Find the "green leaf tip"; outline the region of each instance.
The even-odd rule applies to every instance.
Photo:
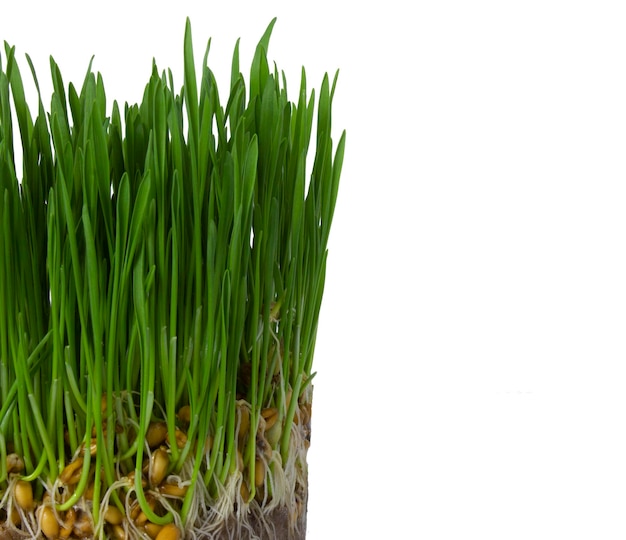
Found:
[[[273,28],[276,22],[277,18],[275,17],[274,17],[269,24],[259,42],[259,45],[263,47],[264,48],[266,52],[269,46],[269,42]]]

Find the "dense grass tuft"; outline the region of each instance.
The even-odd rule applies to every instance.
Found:
[[[196,79],[189,20],[184,40],[184,85],[177,91],[171,74],[154,69],[139,105],[107,105],[103,79],[89,68],[80,89],[64,83],[58,65],[50,59],[54,93],[47,111],[40,96],[35,116],[28,107],[14,49],[6,44],[0,72],[0,507],[9,519],[9,503],[18,478],[32,483],[35,501],[48,494],[61,514],[87,499],[97,533],[114,525],[101,518],[109,504],[128,516],[135,502],[155,526],[174,521],[180,527],[196,526],[229,486],[235,484],[244,504],[257,500],[261,508],[290,490],[277,480],[295,458],[302,442],[294,426],[301,426],[310,404],[313,353],[324,285],[327,245],[344,153],[345,132],[335,146],[331,138],[331,106],[337,78],[324,77],[317,97],[308,91],[303,68],[297,102],[289,102],[283,73],[270,69],[266,54],[274,20],[256,47],[248,80],[240,72],[237,46],[233,55],[230,87],[223,101],[205,56],[200,80]],[[150,479],[158,447],[167,450],[167,474],[179,480],[182,496],[150,505],[152,491],[162,488]],[[23,170],[14,170],[16,132],[22,145]],[[306,158],[314,128],[314,166],[307,172]],[[160,425],[165,435],[155,446],[146,441]],[[77,468],[73,478],[61,477],[69,465]],[[24,514],[18,527],[29,527]],[[11,459],[23,460],[12,468]]]

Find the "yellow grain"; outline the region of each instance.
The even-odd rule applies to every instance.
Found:
[[[186,424],[189,424],[191,420],[191,410],[189,405],[184,405],[186,406],[181,407],[178,412],[178,419],[182,422]]]
[[[126,540],[126,535],[125,531],[123,527],[119,525],[112,525],[114,526],[110,527],[111,531],[111,537],[116,540]]]
[[[176,428],[175,433],[176,444],[179,449],[183,448],[187,442],[187,436],[183,431],[178,428]],[[166,437],[166,441],[171,445],[170,437],[169,436],[169,432]]]
[[[47,538],[51,539],[55,539],[59,536],[60,528],[58,521],[51,507],[47,506],[44,506],[39,513],[39,524],[43,533]]]
[[[152,486],[158,486],[166,476],[169,465],[169,457],[166,450],[159,448],[152,454],[151,458],[149,478]]]
[[[240,472],[242,472],[244,469],[244,462],[242,453],[240,449],[238,447],[237,452],[237,467]]]
[[[83,457],[78,457],[64,468],[59,477],[60,482],[66,485],[72,485],[78,483],[82,471],[83,461]]]
[[[275,422],[270,428],[266,430],[265,434],[265,438],[268,444],[266,448],[267,451],[265,453],[266,457],[271,458],[272,452],[272,448],[276,447],[281,437],[282,433],[282,427],[280,422]],[[275,418],[279,417],[277,414]]]
[[[249,430],[250,422],[250,414],[248,409],[246,405],[239,407],[239,417],[238,440],[241,446],[242,445]]]
[[[154,422],[149,425],[146,435],[146,440],[150,448],[154,448],[160,445],[165,441],[167,434],[167,426],[165,422]]]
[[[169,497],[183,498],[188,490],[188,486],[179,486],[176,484],[165,483],[160,486],[159,490],[162,495]]]
[[[23,510],[29,512],[33,510],[34,506],[32,486],[30,483],[23,480],[19,480],[16,484],[14,490],[14,494],[15,500],[18,506]]]
[[[137,500],[136,501],[132,503],[130,512],[129,517],[134,521],[136,520],[138,516],[141,511],[141,507]]]
[[[12,524],[16,526],[20,524],[21,522],[21,518],[18,510],[16,506],[12,506],[10,516],[10,520]]]
[[[264,484],[265,474],[265,465],[263,461],[259,459],[255,459],[255,486],[259,487]]]
[[[246,483],[242,481],[240,489],[240,493],[243,500],[247,502],[249,500],[250,496],[249,490]]]
[[[123,520],[123,515],[121,511],[115,506],[108,506],[104,514],[104,518],[106,522],[112,525],[120,525]]]
[[[95,487],[93,480],[87,487],[83,496],[87,500],[92,501]]]
[[[144,528],[149,537],[153,539],[153,540],[157,538],[158,534],[160,533],[163,528],[163,526],[162,525],[158,525],[151,522],[147,522],[144,526]]]
[[[101,412],[104,417],[107,411],[107,395],[105,394],[104,393],[101,397]]]
[[[70,508],[65,514],[65,519],[60,531],[59,536],[63,539],[67,539],[71,535],[76,518],[76,512],[74,508]]]
[[[137,516],[133,518],[136,525],[140,527],[144,525],[148,520],[147,516],[141,509],[141,507],[138,503],[139,510],[140,510]],[[148,495],[146,498],[146,502],[148,503],[148,507],[153,511],[154,511],[156,504],[156,500],[152,496]]]
[[[177,526],[171,523],[164,526],[158,534],[155,540],[179,540],[182,538],[181,533]]]
[[[7,455],[6,463],[7,465],[7,472],[8,474],[21,472],[24,468],[24,463],[22,459],[17,453],[12,453]]]
[[[269,431],[276,423],[278,419],[278,413],[275,414],[266,418],[265,429],[267,431]]]
[[[273,407],[268,407],[270,408],[264,408],[261,412],[261,416],[267,421],[269,418],[278,414],[278,412],[277,408]]]

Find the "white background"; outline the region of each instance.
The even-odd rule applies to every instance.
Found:
[[[318,87],[324,71],[341,70],[335,102],[334,127],[348,130],[346,157],[331,243],[326,290],[316,349],[313,439],[310,454],[309,540],[377,538],[425,540],[479,538],[483,540],[624,539],[626,535],[626,15],[621,1],[545,1],[315,2],[127,2],[4,2],[0,11],[0,37],[33,56],[47,101],[50,93],[47,56],[53,53],[66,80],[80,84],[91,55],[95,54],[94,69],[102,71],[109,100],[139,101],[154,56],[160,68],[170,67],[181,83],[184,17],[191,16],[198,63],[209,36],[213,37],[209,64],[227,87],[231,54],[236,38],[241,37],[241,65],[248,66],[257,41],[272,17],[278,16],[268,54],[287,75],[295,99],[301,65],[306,65],[310,85]]]

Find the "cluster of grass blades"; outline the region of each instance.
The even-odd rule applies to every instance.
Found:
[[[53,93],[49,110],[45,109],[32,61],[26,56],[39,97],[37,115],[30,114],[14,49],[5,43],[4,59],[0,55],[0,532],[18,538],[79,539],[274,538],[272,516],[284,516],[289,532],[277,537],[302,538],[305,521],[307,488],[306,454],[310,431],[312,362],[325,276],[328,237],[336,199],[346,134],[332,148],[331,108],[336,81],[324,76],[318,96],[308,92],[303,68],[297,103],[288,101],[284,74],[269,66],[266,56],[273,20],[257,45],[247,83],[240,71],[237,41],[227,102],[220,101],[216,81],[204,55],[201,78],[197,80],[188,19],[184,39],[184,85],[176,92],[172,74],[153,69],[140,104],[108,107],[102,77],[89,68],[81,88],[65,84],[55,60],[50,59]],[[313,170],[306,171],[307,152],[315,124]],[[21,141],[22,170],[17,172],[14,146]]]

